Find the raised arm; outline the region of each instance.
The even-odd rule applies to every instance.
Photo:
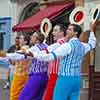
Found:
[[[90,34],[89,38],[88,43],[86,43],[82,42],[83,46],[84,44],[85,50],[85,54],[92,49],[96,47],[96,38],[94,32],[94,24],[92,23],[90,23]]]

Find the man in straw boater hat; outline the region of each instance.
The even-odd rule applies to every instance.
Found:
[[[68,97],[71,100],[78,100],[80,90],[81,80],[80,73],[80,69],[81,63],[85,54],[92,49],[95,48],[96,44],[96,38],[93,31],[94,25],[93,23],[90,23],[90,32],[91,30],[88,43],[86,43],[80,42],[79,38],[82,32],[82,30],[80,26],[75,24],[70,24],[68,27],[67,32],[66,30],[68,37],[69,35],[70,40],[67,42],[63,44],[55,50],[47,54],[44,54],[44,55],[40,53],[40,54],[36,52],[30,52],[34,55],[32,55],[34,58],[41,59],[45,61],[49,61],[54,60],[58,58],[62,57],[62,61],[61,59],[58,73],[58,78],[56,82],[56,85],[54,91],[53,100],[66,100],[64,99],[68,100]]]
[[[5,53],[5,55],[2,55],[2,51],[0,54],[0,57],[4,57],[2,58],[1,59],[5,58],[3,59],[8,59],[8,61],[11,60],[13,61],[14,59],[15,63],[15,69],[13,78],[10,90],[10,100],[18,100],[19,95],[23,87],[26,82],[26,81],[28,78],[28,71],[29,67],[27,66],[29,66],[31,62],[30,61],[26,59],[18,60],[20,56],[19,57],[18,53],[16,57],[16,53]],[[20,50],[24,52],[27,50],[25,49],[28,49],[29,42],[30,40],[30,36],[26,36],[22,35],[20,37],[19,35],[19,40],[21,49]]]
[[[58,77],[58,71],[60,59],[55,59],[57,60],[51,61],[49,63],[48,68],[49,78],[47,86],[45,92],[43,100],[52,100],[53,96],[54,89],[55,87],[56,81]],[[54,44],[50,45],[51,46],[47,46],[49,47],[45,49],[46,51],[46,53],[48,53],[52,51],[56,48],[57,48],[65,42],[65,38],[64,37],[66,34],[66,27],[62,24],[58,24],[60,23],[56,24],[53,28],[52,36],[53,35]]]
[[[48,62],[40,60],[38,60],[34,58],[33,57],[32,62],[30,69],[29,78],[24,86],[24,87],[21,92],[18,100],[42,100],[43,95],[45,90],[48,79],[47,68],[48,70]],[[29,49],[27,50],[31,52],[32,51],[37,52],[35,51],[40,52],[41,50],[45,50],[43,49],[47,48],[47,44],[43,43],[45,37],[44,36],[44,35],[39,32],[35,32],[32,36],[32,41],[34,41],[36,39],[37,43],[36,41],[36,44]],[[34,38],[33,38],[35,34],[36,38]]]

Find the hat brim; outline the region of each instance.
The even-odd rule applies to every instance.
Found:
[[[85,9],[82,7],[78,7],[74,9],[71,13],[69,17],[69,20],[71,24],[76,24],[81,25],[84,21],[86,16]],[[76,15],[80,13],[82,13],[81,19],[78,20],[80,21],[75,21],[75,16],[78,16]]]
[[[44,18],[41,23],[40,28],[41,33],[46,37],[48,37],[48,35],[50,32],[52,28],[52,24],[50,20],[48,18]],[[46,30],[44,30],[44,28],[47,23],[48,29]]]
[[[94,22],[99,18],[100,12],[100,5],[97,5],[96,7],[92,9],[92,17],[91,21]]]

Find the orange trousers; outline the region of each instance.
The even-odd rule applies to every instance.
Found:
[[[19,96],[20,93],[24,86],[24,85],[26,82],[28,78],[28,74],[24,75],[14,75],[14,77],[11,84],[10,95],[10,100],[18,100]]]

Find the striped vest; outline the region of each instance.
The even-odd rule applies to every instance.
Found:
[[[47,72],[48,68],[48,63],[44,61],[40,60],[42,61],[40,61],[34,58],[32,61],[32,63],[29,74],[38,73],[43,72]],[[37,44],[35,45],[37,49],[35,50],[39,51],[43,50],[48,47],[47,46],[47,45],[43,43],[41,44]]]
[[[84,48],[80,41],[77,39],[72,39],[74,40],[70,40],[69,43],[71,47],[71,53],[69,55],[65,55],[61,61],[60,64],[58,75],[62,75],[65,76],[63,75],[68,76],[80,76],[80,68],[81,64],[84,54]]]

